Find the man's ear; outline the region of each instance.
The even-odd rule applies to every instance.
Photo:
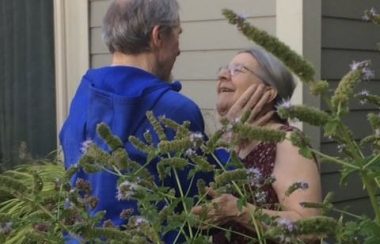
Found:
[[[152,30],[151,35],[151,42],[152,48],[160,47],[162,44],[162,33],[160,33],[160,27],[159,25],[155,25]]]

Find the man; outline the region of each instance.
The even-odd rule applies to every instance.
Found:
[[[204,133],[204,122],[199,108],[195,103],[178,92],[181,88],[179,83],[169,83],[172,68],[179,53],[179,37],[181,30],[178,11],[179,7],[176,0],[162,0],[158,1],[144,0],[114,0],[110,5],[104,19],[103,28],[103,38],[112,56],[112,66],[89,70],[83,77],[71,105],[69,116],[65,122],[60,134],[60,140],[63,148],[65,160],[65,167],[69,168],[77,163],[81,156],[81,146],[84,141],[91,140],[106,150],[106,147],[96,134],[96,125],[103,122],[109,125],[113,133],[120,137],[132,159],[144,164],[146,160],[146,156],[134,149],[128,141],[128,136],[133,135],[143,139],[143,133],[152,128],[144,115],[150,110],[157,116],[165,116],[174,120],[179,123],[186,121],[191,121],[191,131]],[[105,219],[111,220],[114,225],[119,226],[123,224],[120,214],[123,209],[132,208],[136,210],[136,203],[132,201],[118,201],[116,197],[117,177],[106,172],[86,175],[82,172],[73,177],[73,185],[79,179],[85,179],[90,181],[94,195],[100,200],[93,213],[106,209]],[[165,242],[171,243],[173,236],[165,237]],[[153,165],[150,169],[153,174],[157,174],[156,169]],[[168,182],[169,186],[174,187],[174,182]],[[186,178],[183,174],[182,180],[186,183]]]

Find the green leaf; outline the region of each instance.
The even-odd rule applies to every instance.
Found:
[[[230,159],[227,163],[225,167],[226,167],[226,169],[244,168],[245,168],[244,164],[243,164],[235,151],[232,151],[230,155]]]
[[[194,238],[195,239],[189,241],[190,243],[195,244],[209,244],[210,242],[207,236],[203,235],[199,236],[198,236]]]
[[[184,212],[181,214],[175,214],[168,216],[168,223],[163,229],[163,234],[164,234],[170,231],[174,230],[178,231],[183,225],[186,219],[185,213]]]
[[[231,233],[232,235],[231,231],[231,227],[229,227],[225,232],[224,236],[225,236],[229,243],[230,241],[231,243]]]
[[[247,199],[246,197],[242,197],[238,199],[237,200],[237,206],[239,211],[242,211],[243,210],[243,206],[244,208],[247,204]]]
[[[37,194],[41,192],[43,188],[43,181],[41,177],[38,173],[34,171],[35,172],[32,172],[33,177],[34,181],[34,185],[33,192],[35,194]]]
[[[190,197],[185,197],[181,200],[183,200],[183,202],[187,209],[191,209],[193,207],[194,203],[194,199]]]
[[[337,129],[340,123],[339,119],[335,119],[331,120],[325,124],[324,128],[324,132],[325,136],[330,137],[335,136],[336,134]]]
[[[341,170],[341,175],[340,184],[342,185],[346,185],[349,175],[350,176],[355,172],[359,170],[347,167],[343,167],[342,172]]]
[[[313,153],[310,149],[311,148],[305,147],[303,147],[299,149],[299,151],[300,155],[304,156],[304,157],[309,159],[313,159],[314,154]]]

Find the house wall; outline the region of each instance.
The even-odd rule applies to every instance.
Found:
[[[380,10],[380,1],[376,0],[322,0],[322,38],[321,61],[321,78],[329,81],[332,87],[336,87],[339,81],[345,73],[349,71],[349,65],[354,61],[360,61],[370,59],[372,62],[372,68],[375,72],[376,78],[370,81],[362,83],[359,87],[358,91],[365,89],[378,93],[380,89],[380,54],[377,48],[376,43],[380,41],[380,28],[374,24],[363,22],[361,18],[365,9],[369,9],[373,6]],[[334,200],[337,206],[344,206],[351,205],[353,210],[362,214],[371,212],[369,202],[361,183],[359,177],[352,177],[346,187],[339,187],[339,172],[337,167],[327,164],[323,164],[322,171],[324,187],[324,192],[331,191],[335,192]],[[356,139],[359,140],[363,138],[371,132],[367,119],[366,114],[372,111],[377,112],[369,105],[362,105],[357,101],[353,101],[350,106],[351,112],[345,119],[348,125],[353,131]],[[338,155],[337,144],[327,138],[321,137],[321,150],[331,155]],[[323,108],[327,109],[325,105],[321,104]]]
[[[276,31],[275,6],[275,0],[254,0],[250,1],[244,0],[190,0],[179,0],[181,11],[181,23],[183,30],[180,41],[181,47],[181,54],[178,58],[173,70],[173,74],[176,79],[182,81],[183,88],[181,92],[186,95],[192,98],[201,108],[206,121],[206,132],[213,132],[216,128],[215,114],[214,110],[216,98],[215,85],[216,87],[216,72],[220,66],[226,64],[233,55],[239,50],[250,47],[250,42],[237,31],[235,27],[227,23],[226,19],[221,15],[221,8],[229,8],[245,16],[258,27],[267,31],[271,34],[275,35]],[[109,64],[111,59],[101,39],[101,26],[102,18],[110,1],[108,0],[90,0],[90,61],[91,67],[97,67]]]

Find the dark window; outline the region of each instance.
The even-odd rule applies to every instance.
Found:
[[[20,145],[26,146],[33,157],[44,157],[56,148],[55,86],[54,65],[54,35],[53,0],[0,0],[0,162],[0,166],[8,168],[22,161],[19,157]]]

